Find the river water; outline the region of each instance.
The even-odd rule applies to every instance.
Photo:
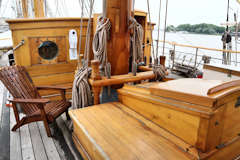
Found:
[[[166,35],[166,41],[177,42],[175,43],[203,47],[207,48],[222,49],[222,46],[221,35],[208,35],[196,34],[182,33],[176,32],[178,33],[173,33],[167,32]],[[193,65],[195,57],[196,49],[184,47],[180,47],[176,46],[176,51],[180,51],[180,52],[176,52],[176,56],[174,57],[178,58],[178,62],[182,62],[184,55],[187,55],[185,59],[184,64],[188,64]],[[201,61],[202,57],[200,56],[204,55],[211,56],[211,63],[222,63],[221,58],[222,60],[222,52],[212,51],[200,49],[198,51],[198,57],[197,62],[198,64],[200,61],[199,68],[202,68],[202,64],[203,62]],[[169,49],[173,49],[173,45],[166,44],[165,54],[167,57],[167,65],[169,65]],[[231,58],[231,60],[236,61],[236,57],[238,63],[237,65],[240,66],[240,54],[238,54],[232,53]],[[235,37],[232,37],[232,49],[235,50]],[[157,40],[157,31],[153,31],[153,39]],[[159,40],[163,40],[163,32],[161,32]],[[163,50],[161,49],[163,48],[159,48],[159,55],[162,55]],[[240,44],[237,44],[237,48],[240,52]],[[232,62],[231,65],[235,65],[237,64],[234,62]],[[181,53],[183,52],[187,53],[191,53],[192,54],[187,54]],[[162,47],[163,43],[160,43],[160,47]],[[156,47],[156,41],[153,46]],[[192,58],[192,62],[189,62],[191,58]]]

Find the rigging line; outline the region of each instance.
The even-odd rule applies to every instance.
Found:
[[[56,6],[55,17],[57,17],[58,9],[58,0],[55,0],[56,4]]]
[[[94,4],[95,0],[90,0],[90,10],[88,23],[87,34],[86,43],[85,47],[85,51],[87,55],[87,62],[86,62],[88,66],[89,59],[89,55],[90,41],[91,26],[91,23],[92,25],[91,20],[93,9]]]
[[[7,9],[7,5],[3,4],[5,5],[1,4],[0,9],[0,17],[4,17],[3,14],[2,6],[6,6],[5,9],[6,7]],[[9,2],[8,0],[7,2]]]
[[[91,8],[89,1],[87,0],[88,9],[89,8]],[[93,7],[93,12],[95,12],[94,8]]]
[[[229,0],[228,0],[227,13],[227,20],[226,21],[228,22],[229,20]],[[228,24],[227,25],[226,31],[228,31],[229,27]]]
[[[5,12],[8,7],[8,5],[10,1],[8,0],[6,6],[5,4],[6,8],[5,6],[1,13],[1,17],[5,17],[3,16]],[[3,5],[2,4],[2,6],[3,6]],[[2,8],[2,7],[1,6],[1,8]]]
[[[84,12],[84,16],[85,18],[88,14],[89,16],[89,9],[88,11],[86,3],[84,3],[85,13]]]
[[[102,15],[104,19],[107,17],[107,11],[106,0],[101,1],[104,3],[102,3],[103,7]]]
[[[57,12],[56,16],[59,15],[57,16],[61,16],[60,6],[59,1],[59,0],[57,0],[58,4],[57,2]]]
[[[234,13],[234,19],[236,23],[235,30],[235,50],[237,51],[238,50],[237,46],[238,34],[238,22],[237,21],[238,17],[238,13]],[[237,67],[237,53],[235,56],[236,64]]]
[[[84,4],[84,0],[81,0],[81,4],[80,2],[80,0],[79,0],[79,4],[81,5],[81,13],[80,26],[80,30],[79,45],[79,51],[77,57],[78,55],[78,68],[80,68],[80,59],[81,49],[82,35],[82,30],[83,26],[82,28],[83,24],[83,13],[84,15],[83,11],[84,13],[83,8]]]
[[[149,17],[150,27],[151,35],[150,33],[151,37],[151,41],[153,49],[152,50],[154,59],[156,59],[157,58],[154,51],[153,37],[152,34],[152,28],[151,23],[152,25],[151,20],[151,14],[150,16],[151,12],[150,14],[149,0],[147,0],[148,13]]]
[[[162,3],[161,5],[162,1],[163,0],[160,0],[159,5],[159,11],[158,24],[158,33],[157,37],[158,37],[156,49],[156,54],[158,58],[158,51],[159,45],[158,47],[159,42],[160,34],[159,36],[160,32],[160,19],[161,11],[161,7]]]
[[[163,45],[163,51],[162,55],[164,56],[165,47],[166,33],[166,26],[167,20],[168,6],[168,0],[166,0],[166,5],[165,18],[164,31],[164,37],[163,42],[164,40]]]
[[[62,2],[64,1],[60,0],[59,4],[58,8],[59,6],[59,16],[63,16],[64,14],[63,10],[62,9]]]
[[[66,16],[70,16],[69,15],[68,9],[64,9]],[[63,8],[67,6],[66,0],[63,0]]]

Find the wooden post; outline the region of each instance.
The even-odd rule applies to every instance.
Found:
[[[97,60],[92,60],[91,63],[92,72],[91,77],[92,80],[100,80],[101,78],[101,77],[99,69],[100,62]],[[97,86],[92,86],[92,88],[94,96],[94,105],[96,105],[100,103],[100,98],[99,98],[101,90],[101,87]]]
[[[165,66],[165,64],[166,56],[160,56],[160,63],[164,68]]]
[[[44,11],[44,0],[34,0],[34,8],[35,18],[45,17],[43,16],[45,16]]]
[[[107,50],[108,54],[108,59],[111,64],[111,74],[114,75],[127,74],[129,71],[129,65],[130,43],[130,34],[128,28],[128,18],[131,13],[131,6],[128,5],[132,5],[132,0],[106,0],[106,9],[107,13],[106,14],[107,18],[109,18],[111,23],[111,31],[110,35],[111,37],[109,41],[108,42]]]
[[[92,70],[91,79],[96,80],[102,79],[101,78],[101,77],[99,69],[100,62],[97,60],[92,60],[91,62],[91,66]]]
[[[22,0],[22,6],[23,16],[24,18],[28,18],[28,1],[26,0]]]

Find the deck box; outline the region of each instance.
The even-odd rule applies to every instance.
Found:
[[[185,79],[181,79],[160,83],[149,83],[133,86],[129,85],[125,85],[122,89],[118,90],[120,102],[153,122],[197,149],[201,154],[210,153],[229,146],[230,144],[235,143],[240,147],[240,142],[239,138],[240,134],[240,86],[239,81],[226,82],[219,80],[186,79]],[[235,156],[240,153],[236,147],[231,149],[232,154]]]

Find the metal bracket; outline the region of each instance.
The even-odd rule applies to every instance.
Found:
[[[223,144],[218,144],[220,145],[216,146],[216,149],[220,149],[225,147],[227,145]]]
[[[240,107],[240,95],[237,99],[236,103],[235,104],[235,108],[236,108]]]

